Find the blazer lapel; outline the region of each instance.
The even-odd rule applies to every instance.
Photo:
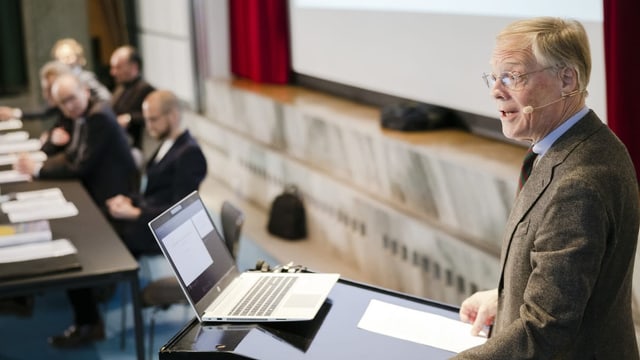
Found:
[[[524,186],[516,198],[505,227],[505,231],[501,251],[501,267],[499,285],[499,289],[503,289],[504,279],[504,269],[516,227],[521,223],[528,213],[545,191],[553,179],[553,169],[564,161],[577,145],[583,141],[590,135],[604,125],[591,110],[584,118],[579,121],[557,140],[543,157],[538,162]]]

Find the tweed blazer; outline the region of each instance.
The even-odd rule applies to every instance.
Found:
[[[498,288],[498,311],[491,338],[483,345],[459,354],[456,358],[465,359],[639,359],[631,309],[632,278],[639,223],[638,188],[635,172],[626,148],[598,117],[591,111],[561,136],[538,162],[528,180],[517,197],[507,222],[502,246],[501,261],[502,268]]]

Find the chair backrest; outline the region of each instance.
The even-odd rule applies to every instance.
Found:
[[[243,224],[244,224],[244,215],[242,211],[228,201],[224,201],[221,206],[220,217],[223,235],[227,247],[235,259],[237,252],[237,245],[239,241]]]

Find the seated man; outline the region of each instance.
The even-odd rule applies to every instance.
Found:
[[[21,155],[14,166],[16,170],[31,175],[36,178],[49,179],[75,178],[81,180],[94,202],[106,213],[105,200],[120,193],[131,191],[137,172],[123,129],[118,125],[114,114],[107,102],[91,100],[89,89],[74,74],[64,74],[57,78],[52,87],[52,96],[66,118],[74,124],[70,142],[67,146],[49,156],[43,164],[36,163],[27,156]],[[62,334],[49,339],[51,345],[59,347],[69,347],[81,345],[91,341],[105,339],[104,326],[96,303],[93,299],[93,290],[89,288],[68,290],[68,295],[74,311],[74,324]]]
[[[126,129],[133,147],[143,151],[144,119],[142,113],[142,104],[146,96],[154,90],[154,87],[142,78],[142,60],[139,54],[135,48],[131,46],[123,46],[116,49],[113,53],[110,60],[110,72],[116,84],[113,94],[112,101],[112,105],[117,117],[118,123]]]
[[[94,201],[101,209],[105,210],[105,200],[117,194],[129,191],[134,188],[134,182],[136,178],[136,168],[123,130],[116,122],[115,115],[107,102],[93,100],[87,87],[74,74],[65,74],[58,77],[52,87],[52,96],[64,115],[64,119],[73,124],[72,134],[68,145],[51,154],[43,164],[38,164],[26,155],[21,155],[14,166],[18,171],[31,175],[36,178],[47,179],[75,178],[80,179]]]
[[[120,195],[107,199],[107,207],[112,218],[124,220],[124,224],[120,229],[120,235],[134,256],[145,254],[159,254],[160,250],[148,227],[147,223],[182,198],[199,187],[206,174],[207,166],[205,158],[199,146],[188,130],[183,127],[179,101],[173,93],[163,90],[157,90],[148,95],[143,103],[142,108],[147,130],[152,137],[162,142],[159,148],[153,155],[146,167],[146,184],[139,194]]]

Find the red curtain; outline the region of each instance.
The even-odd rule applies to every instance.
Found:
[[[640,47],[638,41],[638,24],[640,24],[640,0],[604,0],[603,4],[604,18],[604,32],[607,102],[607,121],[609,126],[628,148],[636,169],[636,173],[640,179],[640,113],[637,108],[640,101],[640,92],[637,88],[640,83]]]
[[[231,49],[231,69],[233,74],[259,82],[284,84],[288,82],[290,71],[290,58],[288,26],[287,0],[229,0]]]

